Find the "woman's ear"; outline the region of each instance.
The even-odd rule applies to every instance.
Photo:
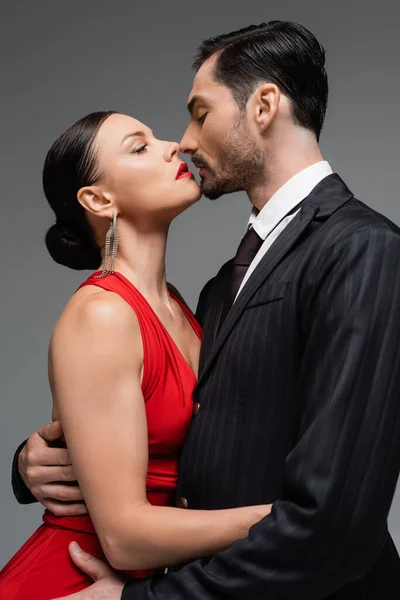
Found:
[[[115,212],[115,203],[111,194],[104,192],[99,186],[87,186],[82,188],[78,191],[77,198],[82,207],[91,214],[97,217],[108,217],[110,220]]]
[[[256,90],[254,97],[254,119],[260,133],[263,134],[270,126],[274,120],[278,110],[281,96],[278,86],[272,83],[265,83]]]

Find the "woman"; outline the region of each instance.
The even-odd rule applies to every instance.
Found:
[[[170,221],[200,198],[200,190],[186,165],[178,159],[179,144],[157,140],[150,129],[131,117],[111,112],[94,113],[77,122],[57,140],[47,155],[43,176],[45,194],[57,218],[46,237],[47,248],[55,261],[75,269],[97,269],[70,299],[53,332],[49,352],[49,377],[53,398],[53,418],[61,420],[65,437],[90,516],[59,518],[46,510],[43,524],[0,573],[0,597],[10,600],[48,599],[76,592],[92,583],[69,560],[68,543],[75,539],[88,552],[107,560],[114,568],[131,572],[136,577],[162,571],[165,566],[186,562],[197,557],[211,555],[247,535],[250,526],[270,512],[270,505],[213,511],[183,510],[174,506],[179,453],[191,420],[201,335],[200,327],[180,297],[166,282],[164,257]]]

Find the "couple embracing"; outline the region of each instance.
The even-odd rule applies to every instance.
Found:
[[[194,83],[189,97],[190,122],[179,144],[159,140],[148,126],[129,116],[112,112],[92,113],[71,126],[50,148],[43,171],[44,192],[57,218],[45,239],[53,260],[71,268],[94,271],[70,299],[53,332],[49,352],[49,377],[53,398],[53,423],[40,428],[17,450],[13,467],[14,492],[22,504],[38,500],[46,507],[42,525],[0,573],[0,597],[10,600],[69,598],[77,600],[233,599],[306,600],[398,600],[400,592],[400,561],[386,524],[400,468],[400,230],[390,221],[358,200],[323,158],[318,143],[326,112],[328,91],[324,49],[306,27],[290,22],[273,21],[203,41],[196,55]],[[253,207],[238,253],[203,287],[195,316],[166,277],[165,258],[168,229],[173,219],[204,196],[213,199],[242,189]],[[199,188],[188,166],[179,159],[179,151],[188,154],[202,179]]]

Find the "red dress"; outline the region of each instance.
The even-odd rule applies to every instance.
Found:
[[[94,274],[80,286],[94,285],[118,294],[133,308],[139,321],[144,348],[144,369],[142,389],[145,402],[148,428],[149,458],[146,486],[148,500],[152,505],[174,506],[178,469],[178,457],[191,420],[193,408],[193,391],[196,384],[195,374],[146,300],[134,286],[121,274],[116,273],[103,279],[94,279]],[[69,557],[68,544],[75,539],[86,552],[105,560],[99,541],[89,516],[69,517],[58,517],[46,510],[43,517],[44,522],[25,544],[0,572],[0,600],[46,600],[74,593],[90,585],[93,581],[77,568]],[[201,330],[193,315],[179,299],[171,294],[182,309],[197,335],[201,338]],[[135,577],[147,576],[152,572],[137,572],[129,574]]]

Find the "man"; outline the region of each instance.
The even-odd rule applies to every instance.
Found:
[[[180,144],[199,169],[204,194],[212,199],[234,191],[245,190],[253,206],[249,227],[234,259],[223,266],[201,293],[197,314],[204,330],[198,386],[195,393],[196,413],[181,458],[178,506],[191,509],[213,509],[259,503],[273,503],[272,513],[251,529],[249,536],[213,557],[198,560],[160,577],[124,584],[104,565],[82,553],[71,552],[76,563],[98,580],[93,586],[69,598],[85,600],[100,598],[119,600],[257,598],[296,600],[400,598],[400,561],[387,529],[387,519],[400,467],[400,230],[393,223],[358,201],[322,157],[317,145],[324,119],[328,94],[324,50],[312,34],[299,24],[271,22],[207,40],[200,47],[195,65],[197,72],[189,100],[191,121]],[[38,499],[54,498],[45,505],[60,512],[82,509],[78,488],[69,493],[51,481],[74,478],[72,467],[61,467],[62,460],[68,463],[67,451],[48,447],[43,427],[15,459],[21,474]],[[14,468],[14,483],[21,500],[22,481]],[[62,508],[57,500],[75,500],[79,504]]]

